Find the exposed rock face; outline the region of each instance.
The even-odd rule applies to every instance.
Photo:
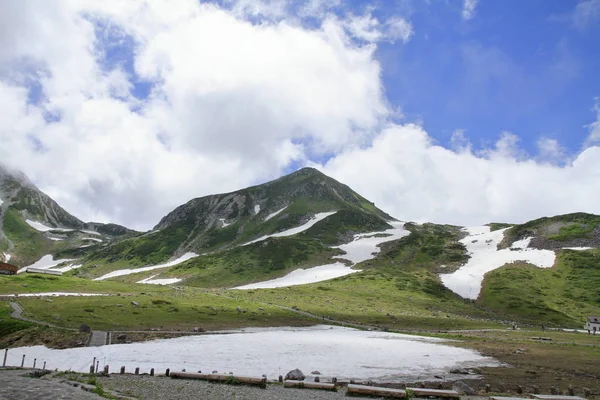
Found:
[[[305,376],[302,371],[298,369],[295,369],[288,372],[285,377],[286,380],[299,380],[301,381],[305,379]]]
[[[475,390],[465,383],[461,381],[456,381],[453,385],[453,390],[454,390],[460,394],[463,395],[471,396],[476,395],[476,394]]]

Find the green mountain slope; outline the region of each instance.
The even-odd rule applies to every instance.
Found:
[[[0,258],[6,259],[10,254],[10,262],[20,266],[28,265],[36,261],[46,254],[57,254],[66,250],[79,248],[83,246],[97,246],[114,238],[134,234],[132,230],[113,224],[85,223],[67,212],[51,198],[37,188],[22,172],[13,170],[0,164]]]
[[[355,233],[379,231],[391,228],[387,221],[394,219],[377,208],[373,204],[346,186],[312,168],[305,168],[273,181],[234,192],[207,196],[194,199],[179,207],[161,219],[152,232],[116,242],[95,251],[83,260],[87,266],[79,272],[95,277],[112,270],[128,267],[138,267],[160,263],[187,252],[202,254],[233,248],[268,235],[276,234],[303,225],[322,213],[335,213],[319,221],[305,231],[305,238],[300,240],[293,238],[271,242],[285,243],[286,253],[295,254],[305,251],[309,237],[311,249],[323,249],[316,258],[320,260],[331,251],[326,247],[350,241]],[[286,263],[284,270],[295,263]],[[91,265],[102,266],[94,271]]]

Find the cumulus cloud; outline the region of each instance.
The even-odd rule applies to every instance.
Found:
[[[586,145],[589,146],[595,144],[600,143],[600,98],[597,98],[593,110],[596,114],[596,121],[592,122],[588,127],[589,131],[589,135],[586,141]]]
[[[474,17],[476,10],[477,5],[479,0],[464,0],[463,4],[462,13],[462,18],[465,20],[469,20]]]
[[[574,25],[579,28],[584,28],[588,26],[593,22],[600,19],[600,0],[580,0],[577,4],[572,14],[572,20]]]
[[[190,0],[106,0],[28,0],[0,3],[0,155],[5,163],[26,172],[35,183],[80,219],[118,222],[139,229],[150,228],[166,213],[193,197],[238,189],[277,177],[294,165],[315,165],[358,191],[398,218],[462,224],[522,220],[547,214],[581,210],[598,212],[596,183],[600,177],[599,148],[592,145],[598,138],[598,121],[590,125],[590,144],[567,166],[522,152],[517,135],[505,131],[491,148],[475,152],[463,131],[454,132],[451,149],[438,146],[419,125],[389,123],[397,114],[387,102],[382,85],[380,65],[375,58],[377,42],[408,42],[413,32],[409,21],[399,16],[381,20],[371,14],[335,16],[323,2],[311,0],[304,3],[313,23],[306,27],[295,16],[286,17],[289,4],[283,1],[227,2],[226,7]],[[560,144],[542,139],[539,153],[560,158]]]

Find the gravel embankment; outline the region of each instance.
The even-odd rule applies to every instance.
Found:
[[[205,381],[174,379],[163,377],[158,377],[127,375],[112,375],[112,376],[99,378],[105,388],[112,390],[124,395],[146,400],[189,400],[203,399],[218,400],[240,399],[255,400],[278,400],[282,399],[291,400],[325,400],[345,398],[345,389],[341,389],[337,392],[332,392],[308,389],[284,389],[281,385],[269,384],[265,390],[258,387],[241,385],[230,385],[219,383],[210,383]]]

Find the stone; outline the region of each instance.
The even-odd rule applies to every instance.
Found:
[[[463,395],[471,396],[476,395],[476,394],[475,390],[465,383],[461,381],[456,381],[451,388],[460,394]]]
[[[286,380],[299,380],[301,381],[305,379],[305,376],[300,369],[295,369],[288,372],[285,377]]]
[[[138,305],[139,307],[139,302],[133,301],[131,301],[131,303],[132,305],[137,307]]]
[[[121,341],[125,341],[127,339],[127,335],[125,334],[121,334],[117,335],[117,340]]]
[[[79,332],[84,333],[90,333],[91,331],[91,327],[85,324],[81,324],[79,330]]]
[[[465,369],[461,369],[455,368],[457,369],[451,369],[450,372],[452,374],[457,374],[468,375],[469,373],[469,371]]]

